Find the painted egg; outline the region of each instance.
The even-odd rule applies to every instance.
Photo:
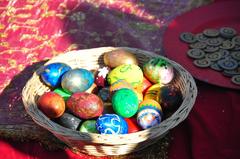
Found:
[[[178,109],[178,108],[181,104],[183,100],[183,97],[181,91],[176,87],[172,85],[168,85],[160,88],[159,97],[159,101],[162,107],[163,111],[165,114],[170,113],[172,113]]]
[[[133,64],[138,65],[138,62],[136,56],[132,53],[126,50],[122,49],[116,49],[118,50],[114,50],[109,52],[104,53],[104,57],[103,55],[104,60],[104,64],[112,68],[119,66],[123,64]]]
[[[85,69],[79,68],[77,69],[73,69],[67,72],[62,76],[61,85],[63,89],[67,92],[73,93],[78,92],[83,92],[90,88],[92,85],[94,81],[94,77],[93,73]]]
[[[147,129],[157,125],[160,124],[161,120],[161,116],[160,115],[156,109],[148,108],[144,109],[142,109],[142,110],[138,112],[137,117],[137,122],[139,126],[143,129]]]
[[[152,99],[146,99],[139,104],[139,108],[138,111],[139,111],[143,110],[141,109],[152,108],[156,110],[161,114],[162,114],[162,109],[159,103],[156,101]]]
[[[143,101],[143,96],[142,92],[140,92],[134,89],[133,91],[135,92],[138,98],[138,101],[139,103]]]
[[[101,88],[98,92],[98,95],[104,102],[111,101],[111,99],[109,87],[103,87],[105,88]]]
[[[142,93],[144,94],[147,90],[148,88],[152,86],[152,84],[148,79],[144,77],[143,80]]]
[[[124,118],[127,123],[128,127],[128,133],[132,133],[137,132],[141,130],[142,129],[138,126],[137,121],[135,118]]]
[[[106,78],[109,72],[110,72],[110,68],[108,67],[101,67],[103,68],[99,68],[96,74],[95,79],[95,84],[100,87],[104,87],[107,86],[107,80]]]
[[[144,100],[148,99],[152,99],[158,102],[159,102],[159,95],[160,89],[162,86],[162,85],[158,83],[159,84],[155,84],[148,88],[145,93],[144,96]]]
[[[131,117],[136,114],[136,113],[138,109],[138,98],[135,92],[132,90],[124,88],[125,89],[121,89],[115,92],[112,97],[112,102],[113,110],[119,115],[125,118],[127,118]]]
[[[79,130],[80,132],[93,133],[98,133],[98,132],[96,128],[96,120],[87,120],[83,122]]]
[[[123,88],[125,88],[133,90],[133,89],[132,85],[125,80],[119,80],[115,82],[110,86],[110,91],[112,95],[114,92]]]
[[[140,67],[136,65],[130,64],[123,64],[125,65],[121,65],[113,69],[109,74],[107,78],[108,83],[111,85],[115,82],[119,80],[124,80],[131,84],[134,87],[136,87],[142,84],[143,78],[143,73]]]
[[[173,67],[170,63],[165,60],[161,58],[152,58],[152,59],[148,61],[148,62],[144,64],[143,69],[144,74],[147,79],[154,83],[156,83],[167,84],[171,82],[174,76],[174,71]]]
[[[65,112],[62,116],[56,119],[55,122],[56,122],[61,125],[65,127],[73,130],[77,130],[82,121],[81,119],[69,113],[67,113]]]
[[[66,64],[62,63],[51,63],[53,64],[49,64],[45,66],[44,67],[41,73],[40,72],[40,76],[43,82],[47,85],[54,88],[59,86],[61,82],[61,79],[64,73],[72,69],[71,68],[71,67]]]
[[[57,88],[53,91],[63,97],[64,100],[66,101],[71,95],[71,93],[66,92],[61,88]]]
[[[88,119],[100,116],[102,114],[103,110],[103,103],[102,101],[97,95],[88,93],[86,92],[79,92],[72,94],[72,96],[67,100],[66,104],[73,114],[83,119]]]
[[[54,92],[47,92],[40,96],[37,102],[38,107],[47,117],[52,118],[57,118],[64,114],[65,108],[65,102],[63,98],[61,96]]]
[[[102,134],[127,134],[128,132],[128,126],[125,120],[120,116],[116,114],[104,114],[97,119],[96,123],[96,127],[99,133]]]

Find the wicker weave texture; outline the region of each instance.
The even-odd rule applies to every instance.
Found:
[[[41,69],[37,70],[29,80],[24,88],[23,87],[22,96],[24,105],[27,112],[37,124],[48,130],[58,138],[74,150],[96,156],[117,155],[128,154],[132,152],[140,150],[152,144],[165,135],[168,131],[176,126],[186,118],[194,105],[197,94],[197,88],[193,77],[181,66],[175,62],[168,59],[162,56],[146,51],[134,48],[122,47],[117,48],[113,47],[103,47],[97,48],[83,50],[73,51],[57,56],[47,62],[45,65],[56,62],[62,62],[67,64],[74,68],[84,68],[90,70],[95,70],[104,65],[102,55],[106,52],[121,48],[126,49],[135,54],[138,59],[140,66],[141,66],[151,58],[160,56],[172,64],[176,71],[173,84],[180,88],[183,95],[183,102],[176,112],[168,118],[164,120],[157,126],[145,130],[130,134],[120,135],[106,135],[90,133],[80,133],[80,132],[65,128],[55,123],[46,117],[37,107],[36,102],[37,98],[50,89],[41,82],[38,73]]]

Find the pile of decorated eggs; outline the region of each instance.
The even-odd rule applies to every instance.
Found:
[[[158,125],[170,114],[177,110],[182,102],[182,94],[179,88],[173,85],[175,76],[175,72],[173,66],[167,61],[160,57],[155,57],[144,63],[142,67],[138,65],[138,59],[134,54],[126,50],[121,49],[103,53],[104,65],[94,72],[83,68],[72,68],[66,63],[53,63],[46,65],[40,73],[40,77],[43,83],[50,87],[50,91],[46,92],[37,99],[38,108],[49,118],[55,122],[66,128],[87,133],[114,134],[123,134],[132,133],[153,127]]]

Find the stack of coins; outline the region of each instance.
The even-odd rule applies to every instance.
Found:
[[[198,67],[203,68],[210,68],[216,71],[221,72],[224,76],[229,77],[234,84],[240,85],[240,36],[234,28],[228,27],[222,27],[217,29],[215,28],[208,28],[199,33],[195,34],[188,32],[184,32],[180,34],[180,39],[189,45],[189,49],[187,52],[188,57],[193,59],[193,64]]]

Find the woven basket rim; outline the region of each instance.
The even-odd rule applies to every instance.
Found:
[[[179,109],[175,112],[169,117],[161,122],[159,125],[143,130],[134,133],[126,134],[105,134],[87,133],[79,132],[76,130],[72,130],[59,125],[46,117],[40,110],[36,109],[36,110],[40,111],[40,114],[46,118],[50,125],[40,125],[54,134],[58,135],[62,135],[66,137],[68,136],[72,136],[76,135],[76,137],[80,137],[83,141],[88,141],[92,139],[92,138],[97,139],[99,139],[99,141],[94,140],[93,142],[96,143],[110,144],[110,142],[106,142],[100,139],[104,138],[108,138],[110,137],[114,139],[114,135],[117,139],[123,139],[123,141],[120,141],[119,144],[129,144],[128,140],[124,140],[125,137],[130,138],[134,138],[137,136],[141,136],[143,133],[143,136],[150,134],[155,133],[153,136],[157,135],[155,132],[163,125],[167,123],[170,120],[174,120],[174,116],[179,113]],[[146,54],[147,56],[156,57],[161,57],[165,59],[172,64],[177,71],[181,72],[187,75],[190,79],[190,81],[194,81],[194,80],[190,73],[184,68],[179,64],[161,55],[156,54],[152,52],[139,49],[135,48],[125,47],[101,47],[99,48],[95,48],[79,50],[70,51],[52,58],[43,65],[46,65],[52,63],[66,56],[71,56],[79,52],[90,51],[90,50],[94,51],[95,50],[107,52],[109,50],[122,49],[126,49],[133,50],[137,52]],[[25,109],[27,112],[36,123],[39,124],[39,122],[34,115],[29,110],[30,105],[26,105],[26,98],[24,98],[26,89],[30,85],[32,84],[28,82],[33,78],[33,76],[38,76],[36,70],[33,75],[28,81],[24,88],[23,89],[22,93],[24,105]],[[195,82],[192,82],[190,86],[195,88],[195,92],[192,93],[192,102],[194,103],[196,99],[197,93],[197,88]],[[177,125],[187,117],[187,115],[185,118],[180,121],[175,123],[173,126],[169,126],[168,128],[161,132],[164,134],[170,130],[172,128]],[[138,143],[144,141],[148,139],[143,137],[142,140],[138,140],[134,142],[129,142],[132,143]],[[60,132],[56,132],[55,130],[52,130],[56,127],[62,130],[64,130]],[[65,131],[69,131],[69,135],[62,133],[60,133]],[[186,85],[186,89],[189,89],[190,85]],[[183,103],[186,102],[187,98],[184,98]],[[193,106],[193,104],[190,108],[190,110]],[[50,127],[53,126],[54,128]]]

